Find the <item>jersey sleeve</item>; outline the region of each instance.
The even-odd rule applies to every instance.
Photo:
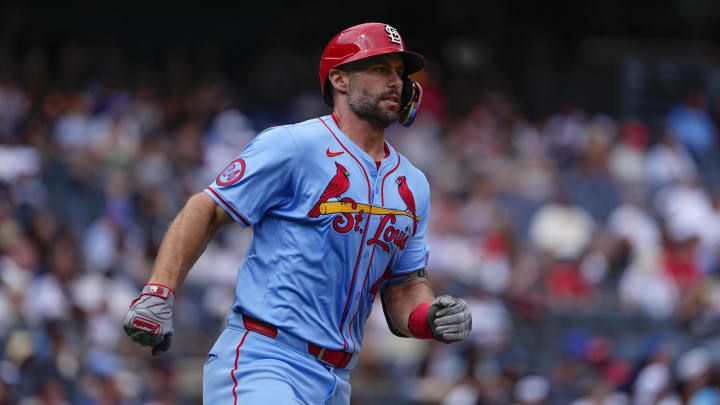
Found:
[[[425,181],[425,186],[419,200],[424,202],[418,212],[420,219],[418,222],[417,229],[414,236],[409,240],[402,255],[393,269],[390,277],[392,282],[396,277],[405,275],[406,273],[426,267],[430,249],[427,240],[427,227],[429,222],[430,210],[430,195],[429,184]]]
[[[256,224],[263,216],[268,209],[278,206],[292,199],[292,187],[289,187],[295,168],[298,152],[297,146],[290,131],[283,127],[275,127],[264,131],[254,138],[238,156],[219,174],[215,180],[205,191],[212,199],[244,227]]]

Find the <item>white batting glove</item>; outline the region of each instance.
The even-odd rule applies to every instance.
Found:
[[[168,350],[172,341],[173,333],[172,307],[174,300],[174,294],[170,288],[156,284],[148,284],[142,290],[140,296],[132,302],[124,320],[123,329],[133,341],[142,345],[152,347],[152,354],[157,355]]]
[[[472,328],[472,316],[467,304],[463,299],[454,297],[447,295],[443,295],[435,298],[428,311],[428,321],[433,334],[436,340],[447,343],[460,341],[468,336]]]

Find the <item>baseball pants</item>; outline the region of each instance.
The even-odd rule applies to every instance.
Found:
[[[222,333],[212,348],[203,369],[203,404],[262,404],[349,405],[351,390],[349,378],[350,371],[358,360],[355,355],[348,368],[341,369],[321,363],[312,355],[307,352],[307,344],[280,331],[275,339],[237,326],[228,326]]]

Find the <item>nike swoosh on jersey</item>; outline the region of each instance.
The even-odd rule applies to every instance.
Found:
[[[326,155],[329,157],[334,157],[344,153],[343,151],[337,152],[330,152],[329,147],[326,151]]]

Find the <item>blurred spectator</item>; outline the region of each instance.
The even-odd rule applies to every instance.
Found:
[[[642,122],[636,121],[630,121],[622,126],[618,141],[612,149],[608,157],[608,163],[610,172],[618,181],[622,185],[633,187],[641,186],[645,180],[646,152],[650,139],[650,131]]]
[[[546,378],[538,375],[531,375],[522,378],[517,383],[515,387],[514,396],[518,405],[538,405],[545,404],[550,391],[550,386]]]
[[[652,404],[673,405],[679,405],[683,403],[673,389],[674,385],[669,367],[661,362],[656,362],[648,365],[642,369],[638,376],[635,384],[633,388],[633,405],[648,405]]]
[[[652,188],[657,189],[670,184],[684,182],[693,180],[697,175],[697,170],[695,164],[690,156],[684,148],[671,136],[666,133],[660,135],[660,141],[653,146],[647,155],[646,164],[646,174],[648,183]]]
[[[711,404],[720,402],[720,393],[714,383],[714,372],[711,362],[711,353],[703,347],[697,347],[686,352],[678,359],[676,367],[678,377],[682,385],[682,396],[685,403],[692,405]]]
[[[563,190],[559,190],[555,201],[547,204],[538,210],[531,221],[529,232],[529,238],[533,244],[542,250],[551,254],[553,258],[561,260],[569,260],[578,259],[591,242],[593,235],[595,224],[591,216],[582,208],[572,204]]]
[[[686,147],[694,158],[704,179],[714,189],[720,186],[720,174],[717,173],[720,168],[718,161],[719,152],[717,142],[717,127],[708,110],[704,94],[698,89],[694,89],[688,92],[683,103],[673,106],[667,114],[667,123],[672,133],[682,145]]]
[[[618,207],[613,211],[608,219],[608,229],[614,238],[628,242],[632,253],[632,261],[630,265],[647,269],[656,259],[659,252],[661,240],[661,230],[656,220],[650,213],[644,201],[642,189],[635,188],[627,191],[626,203]]]
[[[707,110],[705,98],[700,89],[695,89],[688,92],[685,97],[683,103],[675,105],[668,113],[667,118],[667,122],[674,136],[696,156],[701,156],[708,152],[713,150],[716,144],[716,136],[717,130],[711,116]]]

